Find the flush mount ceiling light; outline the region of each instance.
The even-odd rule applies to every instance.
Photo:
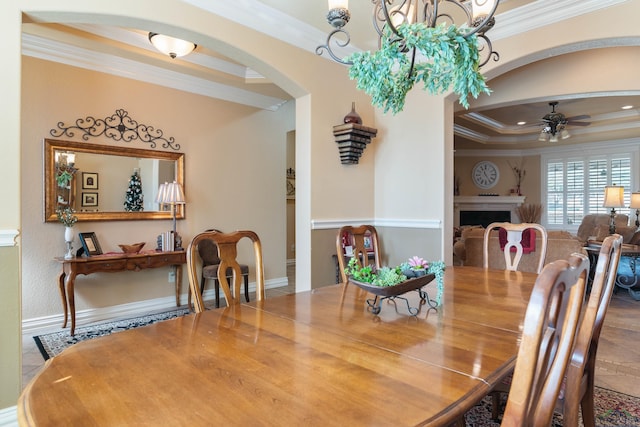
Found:
[[[192,52],[197,46],[195,43],[156,33],[150,32],[148,36],[150,43],[159,51],[173,58],[184,56]]]

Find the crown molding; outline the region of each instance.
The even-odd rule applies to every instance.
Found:
[[[545,157],[561,154],[576,154],[582,156],[586,153],[590,155],[598,155],[609,152],[618,151],[637,151],[640,144],[640,138],[627,138],[617,140],[582,143],[578,145],[552,145],[527,149],[456,149],[453,157],[519,157],[539,155]]]
[[[234,87],[225,85],[189,75],[117,56],[82,48],[39,36],[22,33],[22,51],[23,55],[55,62],[154,84],[204,96],[272,111],[278,110],[287,100],[263,95]]]
[[[272,8],[257,0],[251,0],[223,1],[213,2],[209,0],[183,0],[184,2],[265,34],[276,39],[314,53],[318,45],[325,43],[328,32],[322,31],[279,10]],[[341,49],[346,55],[362,50],[351,45]]]
[[[632,0],[538,0],[525,5],[500,14],[495,16],[496,22],[495,27],[491,29],[489,33],[491,40],[497,40],[506,38],[532,30],[550,25],[585,14],[591,13],[601,9],[607,8],[618,4],[627,2]]]

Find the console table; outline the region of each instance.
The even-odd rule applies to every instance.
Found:
[[[71,324],[70,335],[75,335],[75,303],[74,286],[76,276],[81,274],[88,275],[93,273],[104,272],[137,271],[144,269],[156,268],[171,266],[175,268],[175,279],[176,305],[180,307],[180,288],[182,276],[182,264],[186,263],[186,251],[154,252],[150,251],[133,254],[120,253],[99,255],[88,257],[79,257],[68,259],[57,256],[54,260],[62,264],[62,271],[58,279],[58,283],[64,311],[64,318],[63,329],[67,326],[68,313],[70,313]]]

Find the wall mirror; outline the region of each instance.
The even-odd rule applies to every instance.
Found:
[[[44,149],[45,197],[44,218],[47,223],[57,221],[56,209],[70,206],[75,210],[79,221],[172,219],[171,206],[155,203],[160,183],[176,181],[184,187],[184,153],[168,152],[46,139]],[[134,188],[139,188],[142,200],[136,195],[135,211],[125,210],[125,197],[131,186],[131,181],[135,181]],[[185,218],[185,204],[176,205],[176,218]],[[135,174],[139,179],[131,179]]]

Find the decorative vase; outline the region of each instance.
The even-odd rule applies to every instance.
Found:
[[[70,259],[74,258],[72,250],[73,248],[72,244],[74,239],[74,236],[73,227],[65,227],[65,231],[64,235],[65,241],[67,245],[67,251],[64,257],[66,259]]]
[[[346,115],[343,120],[345,124],[349,123],[362,124],[362,120],[360,116],[355,110],[355,102],[352,102],[352,108],[351,112]]]

